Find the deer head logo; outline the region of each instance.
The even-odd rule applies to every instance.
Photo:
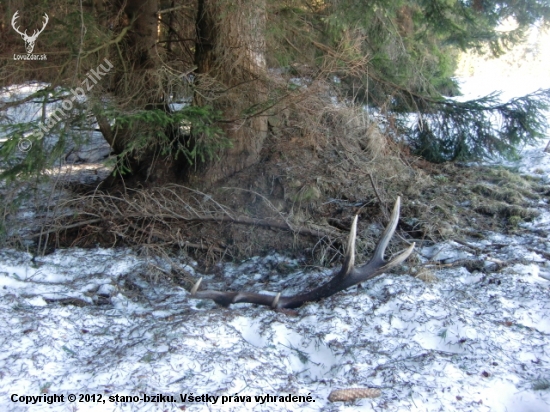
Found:
[[[12,18],[11,24],[14,29],[17,33],[21,35],[21,36],[25,42],[25,47],[28,54],[32,54],[35,44],[36,40],[39,35],[45,28],[49,20],[48,14],[44,13],[44,18],[43,27],[39,30],[34,30],[32,36],[27,35],[26,30],[22,33],[17,26],[16,28],[16,21],[18,17],[18,11],[16,11]]]

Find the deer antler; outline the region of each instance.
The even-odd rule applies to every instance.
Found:
[[[12,19],[11,23],[13,28],[16,32],[22,36],[26,36],[26,30],[24,33],[20,31],[18,27],[16,27],[16,21],[19,16],[18,13],[20,12],[16,11],[12,18]]]
[[[43,32],[46,26],[49,21],[49,17],[45,12],[43,18],[44,19],[42,28],[38,30],[39,29],[35,29],[33,32],[33,36],[30,36],[35,39],[37,38],[39,34]]]
[[[281,296],[281,292],[274,296],[265,294],[242,292],[225,292],[209,290],[198,291],[202,278],[197,281],[190,292],[193,298],[204,299],[211,299],[223,306],[229,306],[230,304],[243,302],[269,306],[273,308],[297,308],[308,302],[318,301],[359,283],[373,278],[400,264],[409,257],[415,247],[415,243],[388,261],[384,260],[384,253],[395,231],[399,219],[400,207],[400,198],[397,197],[390,220],[369,262],[359,267],[354,267],[355,257],[355,242],[358,216],[354,217],[348,240],[347,251],[342,268],[334,272],[331,279],[326,283],[310,291],[291,296]]]

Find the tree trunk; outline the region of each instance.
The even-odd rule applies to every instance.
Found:
[[[176,160],[168,156],[161,157],[159,148],[154,145],[143,151],[125,155],[125,164],[131,171],[126,177],[159,184],[185,179],[195,186],[208,186],[257,162],[267,133],[267,117],[259,114],[266,97],[265,27],[266,19],[265,0],[199,0],[196,27],[198,38],[195,53],[197,72],[197,91],[194,104],[200,106],[209,105],[223,114],[223,120],[218,124],[232,143],[232,147],[219,149],[215,159],[206,159],[202,164],[198,157],[192,165],[187,164],[183,155]],[[119,3],[119,7],[126,6],[115,24],[120,28],[132,24],[120,60],[114,65],[117,72],[115,91],[118,102],[127,105],[127,109],[140,110],[158,108],[169,111],[162,81],[158,46],[157,20],[158,0],[127,0]],[[115,154],[122,154],[147,125],[117,128],[111,135]],[[98,123],[105,128],[109,123],[98,115]],[[201,135],[194,135],[190,143],[200,141]],[[182,136],[174,136],[181,142]]]
[[[266,98],[265,78],[266,74],[265,43],[266,9],[265,0],[199,0],[199,7],[197,19],[197,41],[195,57],[198,77],[197,87],[199,91],[195,96],[195,104],[202,105],[209,104],[223,113],[224,120],[220,125],[232,144],[232,148],[220,150],[219,158],[199,165],[191,173],[191,182],[208,185],[233,174],[259,161],[259,157],[267,132],[267,117],[260,112]],[[213,96],[208,89],[212,84],[208,80],[212,81],[221,92]]]
[[[157,45],[158,37],[158,0],[126,0],[117,2],[116,16],[111,23],[119,29],[131,25],[119,58],[115,64],[116,75],[114,91],[118,103],[125,111],[159,109],[169,111],[164,90],[160,68],[162,51]],[[153,182],[157,184],[176,180],[176,167],[174,159],[160,156],[160,148],[153,139],[146,147],[128,153],[124,153],[137,138],[142,138],[148,125],[137,123],[131,126],[116,126],[115,130],[110,130],[107,120],[100,115],[96,115],[98,123],[104,136],[110,143],[115,154],[120,155],[127,172],[125,179]]]

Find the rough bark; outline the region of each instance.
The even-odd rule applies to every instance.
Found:
[[[126,7],[124,11],[130,21],[135,20],[129,39],[128,45],[134,57],[132,63],[136,64],[135,68],[139,70],[157,69],[159,64],[158,54],[156,48],[158,18],[157,20],[158,0],[127,0]]]
[[[233,144],[231,148],[219,149],[218,157],[191,165],[186,165],[183,155],[176,160],[167,157],[161,158],[154,147],[144,153],[137,153],[126,158],[131,170],[131,176],[140,180],[147,180],[158,184],[186,179],[195,186],[208,186],[257,162],[267,133],[267,117],[261,114],[261,106],[266,97],[265,85],[266,70],[264,33],[266,21],[265,0],[236,1],[222,0],[199,0],[196,27],[198,38],[195,51],[199,92],[195,97],[195,104],[201,106],[209,105],[222,112],[223,118],[219,125]],[[158,0],[128,0],[120,2],[115,23],[119,28],[131,24],[123,51],[123,59],[118,62],[115,93],[120,104],[132,109],[142,109],[160,108],[169,111],[163,91],[158,42]],[[111,138],[115,153],[120,154],[140,131],[135,127],[113,129]],[[201,84],[201,79],[210,79]],[[199,135],[191,139],[201,139]],[[214,83],[214,89],[208,89]],[[107,123],[99,121],[101,126]]]
[[[223,91],[210,99],[201,94],[195,95],[195,103],[200,105],[209,104],[223,113],[224,122],[220,125],[232,143],[232,147],[221,151],[218,159],[198,166],[190,180],[200,183],[210,184],[229,176],[259,161],[259,157],[267,132],[267,117],[260,113],[262,104],[266,98],[266,91],[264,83],[266,72],[265,47],[265,33],[266,17],[265,0],[242,0],[238,1],[218,0],[199,0],[199,7],[197,19],[197,41],[195,57],[199,82],[202,76],[207,76],[223,87]]]

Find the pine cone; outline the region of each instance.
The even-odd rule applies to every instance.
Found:
[[[373,398],[381,396],[381,392],[379,389],[369,388],[351,388],[349,389],[344,389],[334,390],[329,394],[328,400],[332,402],[343,401],[343,402],[350,401],[363,398]]]

